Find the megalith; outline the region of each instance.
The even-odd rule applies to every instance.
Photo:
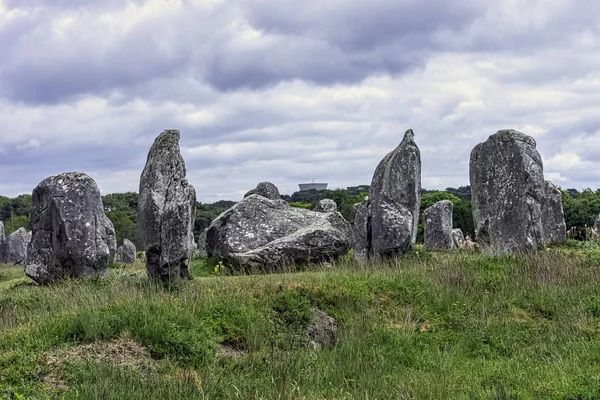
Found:
[[[536,141],[531,137],[512,129],[510,130],[501,130],[491,136],[484,142],[479,144],[472,150],[470,160],[470,178],[476,241],[481,247],[483,251],[494,254],[515,254],[537,249],[544,244],[543,210],[545,202],[545,192],[542,160],[536,148]]]
[[[186,180],[186,170],[179,144],[180,134],[178,130],[165,130],[155,140],[148,154],[146,165],[141,175],[138,205],[138,225],[145,248],[147,273],[150,279],[160,281],[168,281],[179,278],[189,278],[188,264],[193,252],[193,227],[195,219],[196,199],[195,188]]]
[[[270,182],[259,182],[255,188],[247,192],[244,196],[244,198],[254,194],[257,194],[263,197],[267,198],[271,200],[280,200],[281,198],[280,193],[276,185]]]
[[[385,157],[376,168],[369,191],[369,204],[370,220],[369,225],[370,257],[386,257],[406,253],[415,242],[417,233],[419,216],[421,181],[421,167],[420,152],[414,140],[413,130],[408,130],[399,146]]]
[[[564,215],[562,200],[562,193],[551,181],[544,181],[545,195],[545,201],[543,209],[543,213],[544,245],[561,244],[566,241],[566,225]]]
[[[27,253],[27,248],[31,238],[31,233],[26,231],[23,227],[21,227],[3,240],[0,244],[0,264],[10,264],[15,265],[24,263]]]
[[[1,220],[0,223],[0,244],[4,241],[5,237],[5,233],[4,224]]]
[[[84,173],[78,172],[70,172],[49,177],[36,186],[32,195],[32,209],[31,213],[32,235],[31,242],[28,248],[25,270],[26,275],[38,283],[49,283],[58,279],[79,277],[92,278],[100,277],[104,274],[109,263],[110,252],[109,244],[114,234],[112,225],[104,213],[100,192],[94,180]]]
[[[330,213],[337,212],[337,205],[335,201],[331,199],[323,199],[318,202],[313,211],[325,213]]]
[[[363,261],[368,259],[369,255],[369,247],[370,243],[368,235],[369,223],[369,202],[367,198],[360,203],[354,204],[350,216],[350,240],[354,255],[357,260]]]
[[[454,243],[452,230],[453,206],[452,202],[448,200],[442,200],[427,208],[423,213],[424,241],[424,249],[428,251],[448,251],[454,249]]]
[[[132,264],[136,262],[136,254],[137,250],[135,244],[131,241],[125,238],[122,245],[117,250],[117,257],[116,261],[121,263],[128,264]]]
[[[452,229],[453,244],[454,248],[459,249],[463,248],[465,245],[465,241],[466,243],[465,237],[461,229],[460,228],[459,228]]]

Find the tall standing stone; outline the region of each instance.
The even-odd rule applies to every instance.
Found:
[[[25,274],[39,283],[47,283],[60,279],[74,277],[82,277],[93,278],[103,276],[109,263],[110,250],[109,248],[110,236],[114,236],[112,225],[107,223],[99,190],[94,180],[84,173],[72,172],[52,176],[44,180],[33,190],[31,218],[32,230],[32,239],[27,251]]]
[[[196,197],[194,187],[187,182],[185,164],[179,148],[180,133],[176,130],[165,130],[155,140],[149,152],[146,165],[141,175],[138,204],[139,216],[139,227],[145,247],[147,272],[150,279],[161,281],[168,281],[173,279],[189,277],[188,264],[193,252],[193,227],[195,219]]]
[[[5,237],[5,233],[4,224],[1,220],[0,223],[0,244],[4,241]]]
[[[414,140],[413,130],[408,130],[399,146],[385,157],[376,168],[370,188],[369,195],[370,203],[369,207],[370,217],[370,256],[374,257],[391,256],[407,252],[416,239],[419,216],[421,181],[421,167],[420,152]]]
[[[542,160],[536,148],[536,144],[533,138],[515,130],[502,130],[489,137],[487,141],[479,144],[472,150],[470,160],[470,176],[472,199],[472,204],[476,238],[484,251],[496,254],[514,254],[537,249],[544,244],[544,232],[542,220],[542,214],[545,198],[543,167]]]
[[[428,251],[448,251],[454,249],[454,244],[452,228],[453,206],[452,202],[448,200],[442,200],[427,208],[423,214],[424,236],[424,249]]]
[[[563,244],[566,240],[566,225],[564,215],[562,200],[562,193],[551,181],[545,181],[544,185],[545,191],[545,201],[543,211],[544,244]]]

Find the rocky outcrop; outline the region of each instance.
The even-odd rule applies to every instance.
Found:
[[[31,239],[31,233],[26,231],[25,229],[21,227],[3,240],[0,244],[0,264],[13,264],[11,265],[23,264],[26,258],[28,245]]]
[[[331,199],[323,199],[319,201],[314,209],[314,211],[318,212],[327,213],[332,213],[337,212],[337,205],[335,201]]]
[[[123,239],[123,245],[118,248],[116,261],[120,263],[128,264],[132,264],[136,262],[136,256],[137,250],[135,244],[127,239]]]
[[[291,207],[283,200],[271,200],[258,195],[251,195],[224,212],[213,221],[207,231],[206,246],[208,256],[216,257],[242,269],[257,269],[266,271],[279,270],[288,265],[315,262],[327,261],[344,254],[349,250],[349,225],[339,213],[320,213],[304,209]]]
[[[180,152],[179,142],[180,134],[178,130],[166,130],[159,135],[154,142],[149,152],[146,164],[141,176],[138,202],[139,228],[145,248],[147,273],[150,279],[161,281],[168,281],[179,278],[189,278],[188,264],[193,252],[192,246],[193,240],[193,227],[195,219],[196,197],[194,187],[187,182],[185,164]]]
[[[424,210],[423,216],[424,238],[424,249],[428,251],[448,251],[454,249],[454,241],[452,231],[453,205],[451,201],[447,200],[442,200]]]
[[[542,215],[544,235],[544,245],[559,244],[566,242],[566,225],[564,216],[561,191],[550,181],[545,181],[544,185],[545,191],[545,201]]]
[[[453,247],[457,249],[461,249],[461,248],[465,247],[466,240],[464,235],[461,229],[457,228],[456,229],[452,229]]]
[[[277,187],[273,183],[269,182],[260,182],[255,189],[248,191],[244,196],[244,198],[248,197],[251,195],[256,194],[271,200],[280,200],[281,198],[280,193]]]
[[[60,279],[78,277],[95,278],[103,275],[109,263],[110,252],[109,245],[114,235],[112,223],[108,224],[104,211],[99,189],[93,179],[79,171],[56,175],[45,179],[33,190],[31,215],[32,233],[31,243],[28,247],[25,274],[38,283],[47,283]]]
[[[369,253],[370,257],[385,257],[405,253],[415,241],[418,227],[421,183],[421,167],[420,152],[415,142],[412,130],[408,130],[399,146],[385,157],[376,168],[370,188],[369,195]]]
[[[362,261],[368,259],[369,253],[369,239],[368,235],[369,223],[369,212],[368,199],[364,199],[361,203],[354,204],[352,210],[350,217],[351,234],[350,236],[351,246],[356,259]]]
[[[544,244],[544,230],[542,220],[542,214],[545,201],[544,181],[542,160],[536,149],[536,144],[533,138],[515,130],[502,130],[490,136],[486,142],[478,144],[471,152],[470,165],[470,174],[473,214],[475,226],[476,239],[483,251],[495,254],[514,254],[537,249]]]

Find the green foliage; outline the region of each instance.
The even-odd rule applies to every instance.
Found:
[[[211,204],[197,203],[196,212],[196,216],[194,230],[195,235],[198,235],[203,232],[218,215],[230,208],[236,203],[232,201],[228,201],[222,200]]]
[[[308,203],[298,202],[293,202],[289,203],[290,208],[291,207],[307,209],[311,209],[312,208],[312,204]]]

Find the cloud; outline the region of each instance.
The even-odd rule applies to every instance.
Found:
[[[0,194],[12,195],[28,191],[50,174],[80,169],[95,178],[104,193],[137,189],[149,147],[160,130],[181,129],[181,143],[190,182],[196,186],[199,200],[238,199],[259,181],[272,180],[285,194],[296,190],[298,183],[314,179],[328,181],[333,188],[369,183],[377,163],[401,141],[405,129],[413,128],[422,154],[424,188],[441,188],[468,184],[468,161],[471,148],[501,128],[515,128],[533,136],[545,163],[546,175],[564,187],[597,187],[600,160],[600,119],[597,108],[600,85],[600,7],[589,1],[515,0],[498,2],[398,1],[262,1],[216,0],[80,1],[0,0],[0,46],[3,50],[0,83]]]

